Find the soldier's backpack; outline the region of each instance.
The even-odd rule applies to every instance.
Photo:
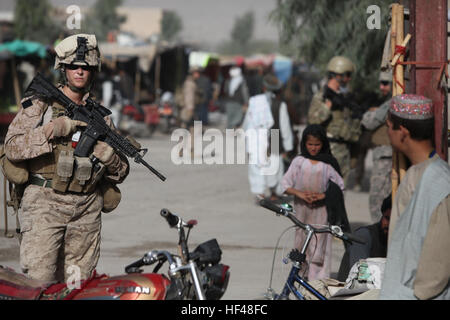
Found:
[[[7,180],[14,184],[20,185],[24,184],[28,181],[29,175],[26,162],[25,161],[17,162],[12,162],[7,158],[5,153],[4,146],[0,146],[0,164],[3,174]]]
[[[19,162],[12,162],[7,158],[5,153],[4,146],[0,146],[0,165],[4,178],[9,182],[4,184],[4,188],[9,187],[10,200],[4,199],[6,205],[3,207],[11,206],[16,216],[16,232],[19,233],[20,228],[18,220],[18,212],[25,187],[26,183],[28,182],[29,174],[26,163],[25,161]],[[5,235],[9,237],[7,230],[8,229],[7,222],[7,209],[4,213],[5,217]],[[6,188],[3,193],[6,194]]]

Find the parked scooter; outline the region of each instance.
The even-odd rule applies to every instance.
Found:
[[[158,126],[160,122],[160,118],[159,109],[158,105],[156,103],[153,103],[149,104],[145,104],[141,106],[144,111],[145,118],[144,119],[145,124],[150,134],[153,134]]]
[[[175,126],[176,128],[176,117],[177,119],[175,104],[174,97],[172,93],[166,90],[161,97],[158,110],[160,119],[159,123],[161,132],[166,133],[170,133]]]
[[[50,284],[30,279],[9,269],[0,267],[0,300],[26,299],[53,300],[105,300],[219,300],[226,291],[230,275],[228,266],[220,263],[222,251],[216,239],[212,239],[201,244],[191,253],[187,244],[190,230],[197,224],[197,220],[190,220],[186,222],[166,209],[162,209],[161,214],[167,221],[170,227],[178,229],[179,239],[179,254],[174,254],[164,250],[153,250],[147,253],[140,259],[126,266],[124,275],[114,276],[100,275],[96,273],[89,279],[81,281],[78,287],[72,288],[67,283]],[[143,273],[142,267],[155,265],[152,273]],[[167,274],[157,273],[167,261],[168,267]]]
[[[148,136],[152,133],[149,129],[146,122],[146,113],[144,109],[139,105],[130,103],[128,100],[124,99],[123,104],[121,111],[119,125],[119,130],[125,134],[131,135],[135,137],[143,137]]]

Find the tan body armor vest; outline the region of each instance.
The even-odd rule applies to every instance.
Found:
[[[52,153],[44,154],[34,159],[28,160],[28,169],[31,174],[39,174],[44,178],[52,181],[52,188],[56,191],[63,192],[88,193],[92,193],[103,175],[106,169],[104,165],[99,162],[94,169],[91,160],[87,157],[77,157],[73,155],[74,149],[71,136],[56,138],[53,142],[54,147]],[[57,103],[53,103],[52,108],[52,119],[63,116],[65,109]]]
[[[372,143],[376,146],[389,145],[391,144],[390,141],[388,134],[388,128],[386,124],[384,124],[382,125],[376,129],[374,131],[372,135]]]
[[[340,139],[346,142],[357,142],[361,133],[360,125],[360,121],[357,119],[352,119],[350,109],[344,107],[344,110],[335,110],[331,112],[331,120],[327,126],[326,130],[328,134],[330,134],[332,138]]]

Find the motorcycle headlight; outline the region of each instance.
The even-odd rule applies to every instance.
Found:
[[[206,299],[211,300],[218,300],[222,297],[226,290],[228,285],[230,275],[229,270],[229,265],[217,264],[215,265],[206,267],[204,271],[208,280],[208,284],[205,293]]]

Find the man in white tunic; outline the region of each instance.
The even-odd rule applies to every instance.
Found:
[[[416,95],[404,94],[393,98],[389,109],[387,122],[389,138],[394,149],[401,152],[410,160],[411,164],[400,184],[393,203],[389,230],[387,260],[379,299],[450,299],[449,281],[450,275],[450,166],[437,155],[433,145],[434,122],[432,101],[425,97]]]
[[[289,151],[293,150],[293,135],[286,103],[280,99],[281,81],[275,76],[270,74],[265,76],[263,81],[265,92],[250,98],[248,110],[245,117],[243,125],[247,139],[246,145],[249,156],[249,170],[248,175],[251,192],[257,197],[264,197],[267,191],[270,190],[270,196],[272,200],[276,200],[282,193],[280,183],[284,173],[284,166],[283,159]]]

